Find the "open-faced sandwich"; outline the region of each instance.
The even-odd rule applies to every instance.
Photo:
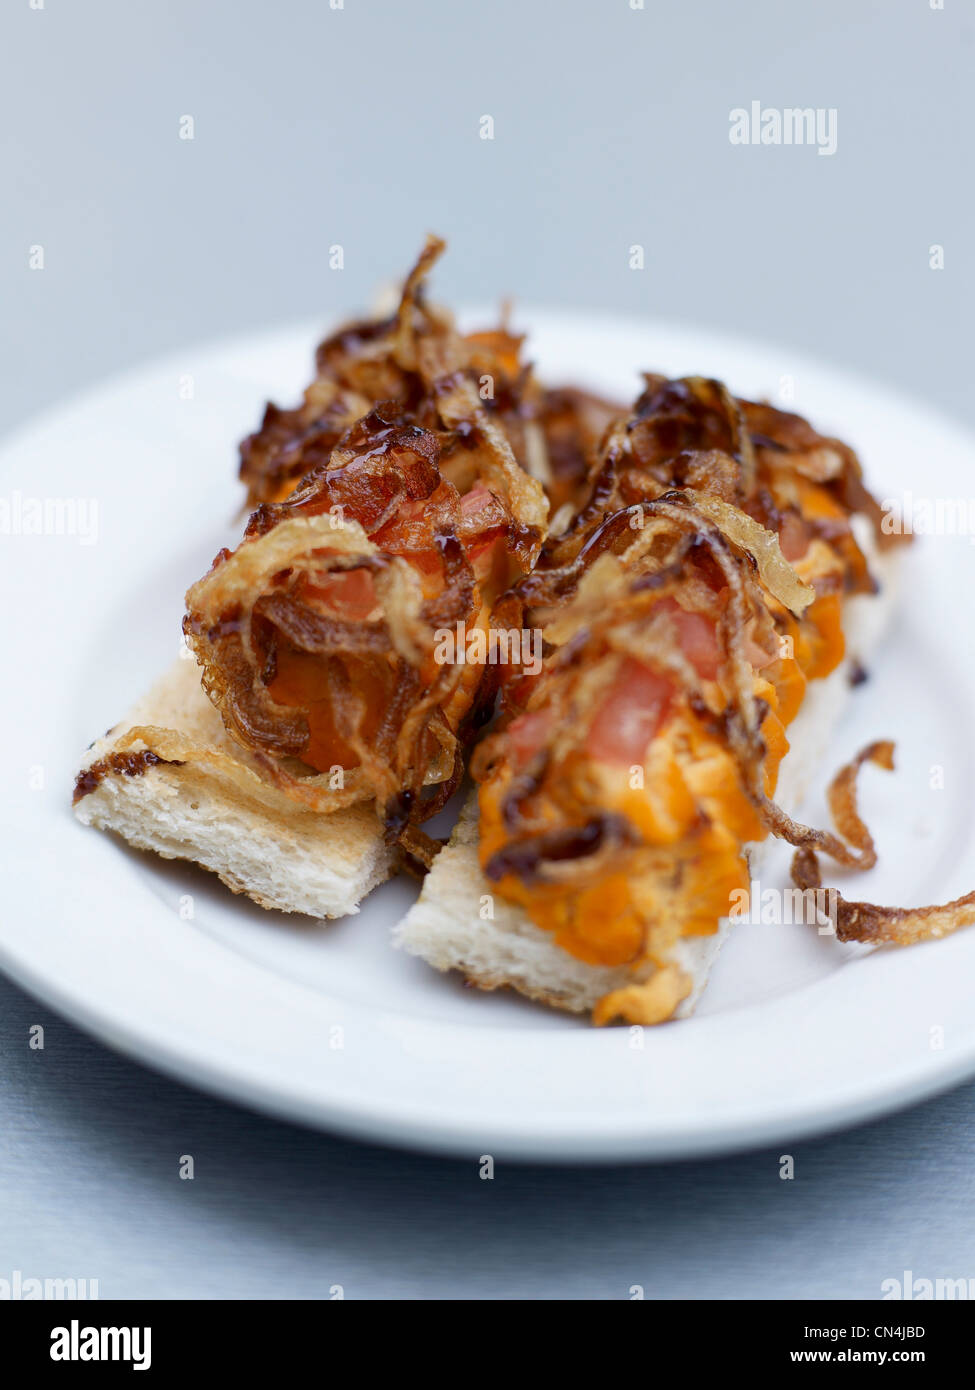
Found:
[[[542,387],[508,327],[464,336],[423,298],[423,281],[442,244],[430,239],[391,318],[346,326],[318,348],[315,378],[296,410],[268,407],[260,430],[241,446],[241,472],[253,509],[242,540],[189,589],[184,631],[191,654],[87,755],[74,792],[79,817],[160,854],[197,861],[266,907],[329,917],[355,911],[363,895],[400,865],[427,874],[419,899],[395,934],[398,945],[487,989],[504,986],[600,1022],[655,1023],[690,1012],[770,836],[795,845],[794,879],[805,893],[820,887],[817,852],[862,869],[877,857],[856,805],[856,770],[866,759],[891,767],[891,745],[877,742],[840,773],[830,793],[836,834],[794,820],[809,773],[825,758],[836,719],[892,614],[900,537],[887,535],[854,451],[790,413],[736,398],[718,380],[651,376],[630,412],[579,389]],[[840,938],[902,943],[943,933],[972,919],[975,896],[935,909],[887,910],[833,896],[833,925]],[[467,769],[477,785],[446,848],[423,828],[459,787]]]
[[[551,500],[570,509],[584,490],[589,460],[616,407],[576,388],[546,389],[521,357],[522,340],[505,328],[461,336],[444,310],[426,305],[422,285],[443,244],[431,237],[407,280],[393,316],[348,325],[319,345],[316,376],[297,410],[268,406],[260,430],[241,446],[241,476],[254,509],[239,547],[218,554],[210,571],[187,593],[186,641],[199,663],[180,661],[123,721],[90,748],[75,786],[75,811],[85,823],[116,831],[137,847],[200,863],[265,907],[326,917],[345,915],[406,856],[427,866],[436,848],[421,828],[459,785],[473,735],[491,714],[493,667],[436,660],[442,630],[488,631],[493,605],[539,556]]]

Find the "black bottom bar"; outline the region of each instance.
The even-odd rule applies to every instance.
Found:
[[[344,1302],[339,1289],[329,1302],[0,1301],[0,1327],[5,1363],[18,1365],[24,1385],[31,1372],[58,1367],[65,1380],[82,1371],[156,1374],[175,1378],[186,1371],[257,1372],[266,1366],[278,1368],[291,1353],[316,1357],[328,1346],[334,1355],[343,1345],[330,1340],[340,1330],[366,1330],[369,1362],[376,1369],[375,1313],[360,1322],[352,1310],[330,1305]],[[782,1373],[796,1366],[829,1367],[865,1366],[939,1368],[947,1372],[970,1345],[970,1304],[956,1297],[946,1302],[663,1302],[623,1312],[617,1327],[630,1334],[637,1330],[675,1350],[697,1376],[703,1370],[724,1371],[766,1369]],[[432,1336],[428,1356],[432,1367],[438,1362],[438,1338]],[[418,1328],[414,1326],[410,1340],[411,1360],[416,1357]],[[636,1286],[629,1301],[641,1302]],[[494,1332],[493,1346],[504,1345]]]

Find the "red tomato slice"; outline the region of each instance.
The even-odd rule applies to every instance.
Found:
[[[544,744],[552,724],[552,716],[551,711],[543,711],[524,713],[514,719],[508,727],[506,733],[513,760],[519,766],[525,764]]]
[[[715,679],[720,668],[722,655],[714,623],[704,615],[683,610],[673,598],[667,597],[654,607],[669,615],[677,630],[681,647],[685,655],[703,679]]]
[[[335,615],[349,621],[362,621],[368,618],[376,606],[376,597],[371,574],[362,569],[323,575],[315,582],[307,581],[304,586],[302,597],[317,600]]]
[[[479,480],[460,500],[460,509],[462,516],[469,517],[481,510],[492,505],[496,506],[493,496],[487,486]]]
[[[641,663],[628,657],[623,664],[613,688],[597,712],[590,727],[587,749],[595,759],[632,765],[642,763],[647,745],[660,728],[667,714],[673,689],[672,682]]]

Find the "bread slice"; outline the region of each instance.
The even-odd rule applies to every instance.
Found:
[[[441,971],[460,970],[470,983],[488,991],[506,985],[531,998],[568,1012],[589,1012],[601,997],[636,981],[627,967],[593,966],[579,960],[554,944],[551,934],[536,926],[521,908],[498,896],[479,868],[476,796],[470,797],[450,841],[436,859],[416,903],[394,931],[394,943]],[[845,606],[846,657],[827,679],[811,682],[799,713],[789,728],[790,750],[781,766],[776,801],[794,815],[818,766],[830,762],[830,744],[857,669],[875,652],[893,612],[899,551],[878,554],[870,547],[871,570],[881,584],[878,595],[853,597]],[[712,936],[684,938],[675,945],[672,960],[692,981],[692,988],[673,1013],[678,1018],[691,1014],[706,984],[710,969],[734,922],[726,917]],[[770,843],[764,840],[745,849],[753,878],[757,874]],[[489,899],[494,916],[484,921],[480,916],[482,902]],[[867,549],[866,536],[857,535]]]
[[[244,893],[265,908],[329,919],[357,912],[361,899],[393,871],[394,852],[385,845],[372,805],[359,804],[325,814],[299,807],[270,781],[256,760],[229,737],[219,715],[201,687],[200,668],[192,658],[178,660],[121,721],[86,752],[76,787],[75,813],[84,824],[116,832],[133,845],[171,859],[186,859],[213,871],[234,893]]]

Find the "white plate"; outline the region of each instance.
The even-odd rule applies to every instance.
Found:
[[[724,950],[696,1018],[643,1033],[641,1050],[628,1029],[595,1030],[512,997],[471,992],[389,947],[389,932],[416,892],[405,880],[377,890],[359,915],[328,927],[269,914],[224,890],[212,875],[138,854],[73,820],[68,800],[80,751],[118,717],[177,650],[182,592],[239,527],[235,443],[257,421],[265,395],[290,403],[305,383],[318,325],[188,350],[118,379],[23,430],[0,451],[2,499],[92,499],[98,502],[98,540],[85,545],[79,535],[0,535],[7,612],[0,714],[8,789],[2,805],[6,893],[0,928],[0,962],[15,980],[105,1041],[186,1081],[280,1115],[360,1137],[462,1154],[572,1161],[684,1156],[781,1141],[869,1118],[948,1086],[975,1072],[975,930],[911,950],[870,952],[842,946],[807,927],[739,927]],[[881,865],[857,883],[854,895],[898,904],[949,899],[975,884],[970,803],[975,666],[969,594],[974,553],[968,538],[934,537],[915,547],[899,625],[854,702],[835,745],[835,765],[873,736],[898,739],[898,772],[864,774],[863,805],[880,843]],[[964,496],[975,464],[975,441],[925,407],[792,354],[677,326],[526,311],[534,356],[550,380],[570,378],[630,397],[638,368],[719,375],[743,395],[794,393],[794,407],[856,444],[880,493]],[[824,815],[814,795],[806,815]]]

